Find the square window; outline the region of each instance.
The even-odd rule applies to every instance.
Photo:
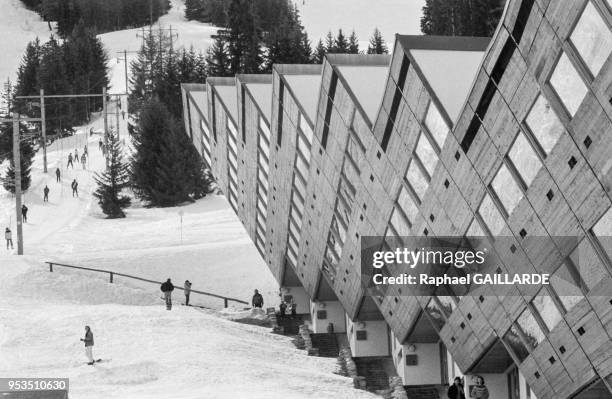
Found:
[[[551,202],[554,197],[554,192],[551,190],[549,190],[546,195],[547,199]]]
[[[493,180],[492,185],[493,190],[504,207],[507,214],[510,215],[516,206],[523,197],[523,193],[505,164],[502,166]]]
[[[508,157],[519,174],[528,188],[542,166],[541,161],[523,133],[519,133],[515,141],[508,154]]]
[[[566,352],[566,348],[564,346],[561,346],[560,348],[559,346],[559,350],[561,354],[564,354]]]
[[[535,102],[526,119],[526,124],[534,135],[545,154],[548,155],[558,140],[564,130],[564,128],[548,101],[541,95],[539,95]]]
[[[592,142],[592,138],[591,140],[590,136],[587,136],[584,140],[583,142],[586,148],[588,149],[591,146]]]
[[[589,1],[570,37],[572,43],[593,75],[596,77],[609,56],[612,49],[612,33],[597,10],[593,5],[591,1]]]
[[[567,55],[564,52],[559,60],[551,78],[550,82],[559,97],[571,116],[573,117],[581,104],[587,92],[587,88],[576,70]]]
[[[459,160],[461,156],[458,150],[455,154],[455,157],[456,161],[460,161]]]
[[[545,337],[545,336],[533,315],[529,309],[525,309],[525,310],[518,319],[517,322],[521,328],[525,336],[527,343],[534,349]]]
[[[583,327],[579,327],[577,330],[578,334],[581,336],[585,334],[586,332],[584,328]]]
[[[517,249],[517,248],[513,243],[510,247],[510,251],[511,253],[515,253]]]
[[[544,288],[533,300],[532,302],[535,308],[544,322],[550,332],[561,320],[562,316],[549,293]]]
[[[439,147],[442,148],[447,135],[449,131],[449,127],[444,120],[437,107],[432,101],[430,101],[425,120],[425,124],[430,132],[434,138]]]
[[[444,183],[445,188],[446,188],[448,189],[450,184],[448,180],[445,180]]]
[[[572,169],[576,166],[577,162],[576,158],[573,155],[568,162],[569,167]]]
[[[510,347],[512,351],[521,363],[529,354],[529,351],[522,341],[519,333],[517,328],[514,324],[507,333],[503,337],[503,341]]]
[[[527,231],[525,229],[521,229],[519,232],[519,234],[521,238],[525,238],[527,234]]]
[[[500,212],[495,205],[489,194],[486,194],[484,199],[479,208],[478,212],[482,218],[489,230],[494,237],[500,233],[504,226],[504,221]]]

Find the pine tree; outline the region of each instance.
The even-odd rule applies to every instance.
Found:
[[[17,73],[17,81],[15,89],[15,95],[20,96],[33,95],[38,94],[38,83],[37,79],[41,58],[41,48],[39,39],[37,37],[35,40],[28,43],[23,57]]]
[[[328,31],[327,35],[326,35],[324,47],[325,47],[325,52],[328,53],[333,53],[337,52],[336,50],[335,43],[333,35],[331,31]]]
[[[108,167],[102,174],[96,173],[94,179],[99,187],[92,195],[98,199],[98,203],[101,207],[102,211],[109,219],[124,218],[125,214],[123,210],[129,206],[131,201],[128,196],[122,195],[122,191],[129,186],[129,167],[123,160],[121,145],[115,133],[111,132],[107,135],[108,145]]]
[[[206,63],[206,75],[211,76],[224,77],[231,76],[230,63],[227,40],[223,35],[216,35],[214,44],[207,50]]]
[[[322,40],[319,40],[319,41],[314,51],[312,58],[314,63],[318,64],[322,64],[327,50]]]
[[[426,0],[421,19],[421,30],[424,34],[429,35],[464,36],[484,36],[491,37],[494,33],[503,12],[504,0]]]
[[[349,38],[349,41],[347,53],[354,54],[358,54],[359,52],[359,45],[357,36],[354,30],[353,30]]]
[[[228,11],[228,22],[227,26],[228,44],[228,51],[230,59],[230,69],[232,74],[245,73],[257,73],[261,71],[263,60],[263,52],[261,48],[260,39],[254,8],[253,1],[249,0],[231,0]]]
[[[203,3],[199,0],[185,0],[185,16],[187,20],[198,20],[202,17],[203,9]]]
[[[209,189],[204,174],[204,168],[201,158],[196,152],[183,129],[160,101],[153,99],[146,104],[141,112],[138,126],[134,135],[134,142],[135,152],[131,161],[130,169],[132,185],[137,196],[147,202],[149,206],[174,206],[186,201],[192,201],[205,195]]]
[[[349,43],[344,34],[342,30],[343,29],[339,29],[338,33],[335,39],[334,40],[334,53],[348,53],[349,51]]]
[[[13,157],[12,159],[13,149],[13,124],[4,124],[0,131],[0,137],[3,137],[1,150],[6,151],[7,157],[10,157],[10,161],[3,180],[3,187],[8,191],[14,194],[15,192],[15,165]],[[23,193],[29,189],[31,182],[31,167],[33,162],[33,158],[35,154],[32,146],[29,141],[22,139],[26,131],[26,127],[20,124],[20,147],[21,189]]]
[[[73,92],[72,85],[68,72],[64,50],[56,39],[53,36],[41,49],[41,60],[38,72],[38,86],[44,89],[46,94],[68,94]],[[47,130],[51,131],[62,128],[69,128],[72,121],[70,102],[62,99],[55,99],[46,103]]]
[[[388,54],[388,48],[383,38],[381,33],[378,28],[375,28],[373,35],[369,41],[369,45],[367,50],[367,54]]]

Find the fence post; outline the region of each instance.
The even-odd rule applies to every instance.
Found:
[[[224,307],[227,308],[228,308],[228,299],[226,298],[224,298]]]
[[[49,271],[52,272],[53,272],[53,263],[50,262],[49,265]]]
[[[113,283],[113,272],[110,272],[110,283]]]

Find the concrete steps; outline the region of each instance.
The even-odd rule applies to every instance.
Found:
[[[387,358],[365,357],[361,357],[359,358],[353,358],[357,368],[357,375],[365,381],[365,389],[373,392],[385,390],[389,390],[389,375],[387,371],[386,363],[388,360]]]
[[[408,399],[441,399],[446,397],[445,393],[448,387],[441,385],[431,385],[427,386],[406,386],[404,387],[406,391]]]
[[[318,350],[318,356],[323,357],[330,357],[337,358],[339,355],[339,348],[337,340],[335,334],[331,333],[320,333],[316,334],[314,333],[310,335],[312,343],[312,347]]]

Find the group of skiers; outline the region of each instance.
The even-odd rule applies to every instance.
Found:
[[[163,298],[165,302],[167,310],[171,310],[172,306],[172,302],[171,295],[175,287],[172,283],[170,278],[168,278],[167,281],[161,284],[160,288],[164,296]],[[185,305],[190,307],[189,302],[190,296],[192,283],[187,279],[184,284]]]
[[[83,152],[80,158],[77,149],[75,149],[74,154],[74,158],[72,153],[68,154],[67,168],[70,167],[74,168],[73,160],[74,161],[78,162],[80,160],[83,169],[85,170],[86,168],[88,153],[87,145],[85,145],[84,148]],[[59,180],[59,175],[58,177],[58,182]],[[57,176],[57,172],[56,170],[56,174]]]

